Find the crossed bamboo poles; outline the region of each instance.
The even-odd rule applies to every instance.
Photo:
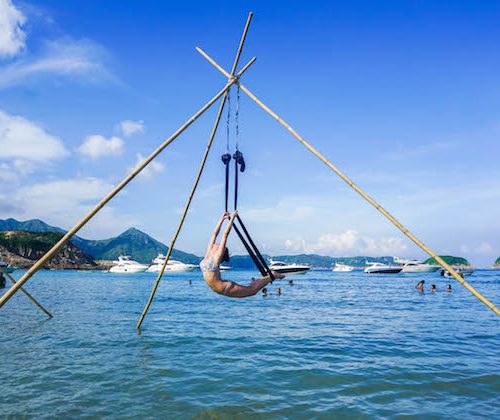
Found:
[[[307,141],[289,124],[275,113],[240,82],[240,76],[255,62],[255,57],[246,64],[238,74],[234,75],[253,14],[250,12],[245,27],[231,72],[228,72],[200,48],[196,48],[198,52],[228,79],[224,87],[170,137],[166,140],[145,160],[97,204],[94,208],[71,229],[36,263],[0,298],[0,308],[41,268],[47,261],[103,207],[116,195],[156,157],[198,118],[221,97],[223,98],[196,178],[177,229],[174,235],[163,267],[157,278],[150,296],[137,324],[137,328],[140,328],[151,304],[176,240],[182,227],[200,178],[223,111],[228,91],[232,85],[236,84],[261,108],[284,127],[315,156],[325,164],[364,199],[374,207],[403,233],[425,252],[432,257],[458,281],[463,286],[497,315],[500,316],[500,311],[495,305],[476,290],[440,257],[423,243],[383,207],[367,194],[336,166],[317,150]]]

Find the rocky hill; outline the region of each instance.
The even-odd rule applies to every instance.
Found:
[[[86,254],[96,260],[114,260],[121,254],[129,255],[139,262],[148,263],[160,253],[164,254],[168,251],[168,247],[145,233],[135,228],[130,228],[118,236],[112,238],[100,240],[90,240],[75,236],[71,239],[71,243],[77,247]],[[57,227],[51,226],[40,220],[36,219],[25,221],[18,221],[11,218],[4,220],[0,220],[0,231],[16,230],[19,231],[66,233],[63,229]],[[187,263],[197,263],[202,259],[193,254],[174,249],[171,258]]]
[[[499,269],[500,269],[500,257],[499,258],[498,257],[493,265],[492,268]]]
[[[63,235],[62,233],[52,232],[39,232],[17,231],[6,230],[0,232],[0,259],[19,268],[29,268],[55,244]],[[44,268],[53,269],[95,269],[99,268],[92,257],[88,256],[80,249],[71,243],[64,245],[60,251],[46,264]]]

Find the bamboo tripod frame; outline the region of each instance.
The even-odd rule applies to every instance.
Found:
[[[30,301],[42,311],[50,318],[54,316],[45,308],[27,291],[23,288],[21,287],[20,289],[22,293],[23,293],[28,297]],[[1,267],[0,268],[0,274],[5,275],[14,285],[16,284],[16,280],[6,271]]]
[[[425,252],[432,257],[462,285],[496,314],[500,317],[500,311],[494,304],[483,296],[458,274],[454,269],[416,237],[401,223],[385,209],[359,187],[354,182],[307,141],[289,124],[268,107],[240,82],[239,77],[255,62],[255,57],[235,75],[234,75],[252,16],[250,12],[231,72],[227,72],[202,50],[197,47],[198,52],[223,74],[228,80],[224,87],[170,137],[166,140],[145,160],[108,194],[85,216],[71,229],[6,292],[0,299],[0,308],[74,235],[99,211],[150,163],[155,158],[198,118],[220,98],[223,97],[200,167],[186,204],[185,209],[173,238],[163,267],[157,278],[148,301],[137,324],[137,329],[141,326],[153,299],[169,258],[182,227],[205,165],[208,154],[220,120],[227,96],[228,91],[232,85],[236,84],[258,105],[267,113],[284,127],[314,155],[324,163],[365,200],[373,206],[403,233]]]
[[[54,254],[92,218],[154,159],[197,119],[205,112],[222,96],[255,61],[255,57],[247,63],[238,74],[230,79],[223,88],[173,134],[167,139],[156,149],[140,164],[133,170],[112,190],[90,211],[74,226],[42,257],[0,298],[0,308],[46,263]]]
[[[179,234],[181,230],[196,190],[203,171],[216,133],[220,122],[225,105],[228,93],[228,90],[223,95],[215,121],[204,153],[200,165],[198,172],[189,195],[182,215],[177,228],[172,239],[166,255],[165,260],[155,282],[149,298],[136,326],[138,330],[141,328],[142,324],[152,302],[170,257]],[[241,55],[248,30],[253,14],[254,13],[250,13],[247,20],[238,48],[231,72],[228,78],[229,81],[234,75]]]
[[[336,166],[317,150],[296,131],[293,127],[280,117],[259,99],[247,88],[242,83],[238,81],[239,88],[244,92],[259,106],[267,113],[284,127],[301,143],[315,156],[325,164],[332,170],[345,182],[364,199],[374,207],[401,231],[405,235],[410,239],[425,252],[432,257],[458,281],[463,286],[497,315],[500,316],[500,310],[489,300],[482,295],[439,256],[422,242],[401,223],[384,208],[358,186]],[[218,70],[225,76],[228,77],[228,73],[214,60],[205,52],[201,48],[197,47],[197,51]]]

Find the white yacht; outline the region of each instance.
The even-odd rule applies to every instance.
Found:
[[[377,262],[367,262],[368,266],[364,270],[365,273],[372,274],[394,274],[399,273],[403,270],[401,266],[388,265],[383,263]]]
[[[269,268],[273,271],[285,274],[301,274],[309,271],[311,267],[308,265],[304,265],[293,263],[289,264],[281,261],[275,261],[270,258],[269,264]]]
[[[165,268],[165,272],[186,272],[194,270],[199,266],[192,264],[188,264],[175,260],[169,259]],[[160,272],[165,262],[166,257],[162,254],[159,254],[156,258],[152,260],[152,265],[145,271],[150,272]]]
[[[232,267],[230,266],[220,265],[219,268],[221,271],[227,271],[232,270]]]
[[[452,267],[462,278],[468,276],[473,275],[471,274],[475,271],[474,268],[470,267],[466,268],[456,267]],[[450,272],[444,269],[442,269],[440,273],[442,277],[443,276],[448,278],[453,277]]]
[[[7,264],[3,261],[0,261],[0,269],[1,267],[0,274],[3,270],[3,272],[8,273],[12,273],[16,268]]]
[[[436,271],[441,267],[437,265],[426,264],[420,261],[414,260],[407,260],[396,257],[394,257],[394,262],[401,265],[403,273],[431,273]]]
[[[123,256],[119,256],[117,261],[112,261],[115,265],[110,268],[109,272],[114,273],[138,273],[146,271],[149,267],[136,261],[132,260],[130,256],[125,256],[121,255]]]
[[[333,267],[332,266],[332,271],[337,272],[350,272],[354,270],[354,267],[341,263],[337,263],[339,262],[335,263]]]

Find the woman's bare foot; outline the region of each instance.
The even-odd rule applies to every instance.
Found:
[[[281,273],[275,271],[271,271],[275,279],[281,279],[285,278],[285,275]]]

